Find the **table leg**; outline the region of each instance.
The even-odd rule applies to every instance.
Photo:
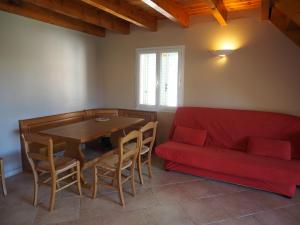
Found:
[[[83,186],[86,186],[87,184],[87,182],[84,177],[83,171],[86,167],[85,165],[86,163],[84,155],[81,148],[81,144],[77,142],[67,141],[66,147],[64,155],[67,157],[74,158],[80,161],[80,167],[81,173],[80,175]]]

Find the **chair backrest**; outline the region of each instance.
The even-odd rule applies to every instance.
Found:
[[[141,149],[141,139],[142,139],[140,130],[139,132],[136,130],[131,132],[124,137],[121,137],[119,141],[119,159],[118,168],[120,169],[124,163],[131,160],[135,163],[137,157]],[[129,142],[133,142],[134,144],[134,146],[129,149],[126,149],[126,151],[124,151],[125,145],[129,143]]]
[[[50,172],[53,173],[55,172],[55,168],[53,154],[53,142],[52,138],[35,134],[30,134],[26,135],[22,134],[22,137],[25,149],[25,153],[28,160],[33,171],[36,171],[36,162],[45,161],[49,163],[50,168]],[[46,151],[38,151],[36,145],[39,145],[41,149],[42,148],[46,148]],[[35,147],[30,148],[32,147],[30,146],[35,145]]]
[[[142,134],[142,145],[147,145],[152,151],[153,146],[155,141],[157,128],[158,122],[159,121],[154,121],[156,122],[149,122],[144,126],[140,129],[140,130]]]

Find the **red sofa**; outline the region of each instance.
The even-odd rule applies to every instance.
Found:
[[[156,154],[165,160],[165,169],[170,170],[177,171],[194,175],[207,177],[257,188],[291,197],[295,194],[296,186],[300,184],[300,117],[275,113],[240,110],[220,109],[193,107],[179,107],[176,112],[168,141],[156,147]],[[265,156],[258,155],[247,152],[248,141],[252,137],[258,137],[288,141],[291,147],[291,160],[286,160]],[[191,145],[172,140],[175,128],[178,126],[206,130],[207,136],[203,146]]]

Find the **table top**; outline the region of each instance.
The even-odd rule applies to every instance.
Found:
[[[87,120],[58,127],[40,131],[39,133],[45,135],[67,139],[72,139],[70,140],[75,141],[83,143],[94,140],[104,135],[126,128],[144,121],[145,120],[140,118],[120,117],[112,117],[105,121],[96,121],[96,119]]]

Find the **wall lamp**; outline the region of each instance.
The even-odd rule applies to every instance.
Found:
[[[212,54],[219,57],[225,57],[231,54],[233,51],[232,49],[219,49],[221,50],[216,50],[212,51]]]

